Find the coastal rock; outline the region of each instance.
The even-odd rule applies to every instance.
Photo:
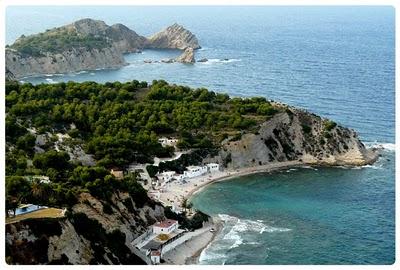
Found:
[[[175,59],[177,62],[184,63],[195,63],[194,53],[194,49],[190,47],[189,47],[184,50],[184,51],[180,56]]]
[[[197,61],[198,62],[208,62],[208,59],[207,58],[203,58]]]
[[[74,72],[84,70],[89,70],[109,68],[118,68],[127,64],[126,63],[122,54],[114,47],[109,48],[94,49],[80,48],[74,48],[58,53],[48,53],[38,56],[28,56],[11,49],[6,49],[6,65],[9,71],[17,78],[42,74],[53,74]]]
[[[353,165],[358,166],[373,163],[378,156],[374,149],[367,149],[358,138],[356,132],[347,128],[335,125],[327,128],[329,121],[321,118],[315,115],[298,109],[290,108],[286,112],[278,113],[269,120],[262,124],[259,130],[256,134],[243,134],[240,140],[226,140],[223,144],[217,160],[224,164],[229,168],[241,168],[258,166],[288,161],[298,161],[305,164],[334,166],[341,165]]]
[[[6,67],[5,74],[5,79],[11,81],[16,80],[16,78],[14,74]]]
[[[192,49],[197,49],[201,48],[197,39],[196,36],[179,24],[176,23],[172,25],[148,38],[148,46],[146,46],[150,48],[165,49],[178,49],[183,50],[189,47],[194,48]]]
[[[174,63],[175,61],[175,59],[162,59],[161,62],[164,63]]]

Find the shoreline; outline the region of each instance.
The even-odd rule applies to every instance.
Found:
[[[160,202],[164,205],[175,205],[179,202],[179,207],[185,200],[189,201],[196,194],[211,184],[249,175],[260,173],[269,173],[293,168],[317,166],[322,167],[340,167],[344,166],[353,167],[355,166],[360,167],[366,165],[372,164],[378,160],[380,156],[377,148],[370,152],[370,155],[363,164],[332,164],[328,162],[306,162],[297,160],[291,161],[278,162],[265,165],[226,170],[215,174],[206,174],[189,180],[188,184],[181,184],[173,183],[167,185],[165,192],[160,194]],[[201,235],[189,240],[189,246],[193,247],[190,254],[182,254],[173,256],[176,258],[171,258],[170,262],[174,262],[174,264],[198,264],[201,254],[214,240],[223,230],[223,222],[215,216],[211,216],[211,221],[208,226],[208,229],[210,225],[216,229],[206,241],[204,234],[208,232],[209,234],[212,232],[206,231]],[[188,249],[188,245],[186,243],[184,247],[180,247]],[[176,196],[177,193],[180,197]]]
[[[223,222],[220,220],[214,221],[215,217],[211,217],[212,221],[212,224],[214,224],[216,228],[215,231],[212,236],[207,242],[205,246],[199,248],[199,250],[193,254],[193,255],[185,259],[185,265],[195,265],[199,263],[199,260],[202,253],[214,240],[222,231],[223,227]]]

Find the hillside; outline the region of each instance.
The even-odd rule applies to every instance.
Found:
[[[176,85],[160,80],[150,84],[136,81],[99,84],[94,82],[46,84],[35,85],[10,81],[6,82],[6,204],[7,210],[14,211],[20,204],[29,203],[66,209],[65,217],[53,219],[30,219],[8,224],[6,249],[8,262],[12,264],[43,264],[52,263],[93,264],[133,264],[144,263],[136,256],[130,242],[154,222],[171,216],[171,211],[150,199],[142,185],[143,181],[136,172],[126,173],[121,181],[111,174],[110,169],[116,166],[124,168],[131,164],[152,163],[154,157],[170,157],[175,151],[173,147],[163,147],[158,140],[162,136],[177,137],[179,150],[190,150],[178,159],[153,166],[151,174],[168,170],[183,171],[188,165],[198,165],[208,162],[218,162],[223,170],[259,166],[286,161],[298,161],[304,164],[329,165],[361,165],[371,163],[377,158],[377,152],[365,148],[355,132],[314,114],[262,98],[232,98],[225,94],[216,93],[203,88],[197,89]],[[194,217],[194,221],[187,221],[181,216],[180,223],[198,227],[203,219],[202,215]],[[29,180],[33,177],[48,177],[48,182]]]

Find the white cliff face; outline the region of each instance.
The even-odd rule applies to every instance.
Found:
[[[30,56],[25,56],[13,50],[9,49],[6,50],[6,68],[17,78],[41,74],[48,74],[65,73],[86,70],[90,70],[106,68],[118,68],[126,65],[123,55],[114,47],[109,48],[96,49],[76,48],[72,48],[66,51],[59,53],[46,53],[45,55],[36,57]]]
[[[153,48],[166,49],[164,48],[173,49],[178,49],[183,50],[189,47],[194,48],[192,49],[197,49],[201,48],[197,39],[196,36],[182,26],[176,23],[159,32],[155,34],[148,39],[149,43],[148,47]]]
[[[238,168],[265,165],[276,162],[296,160],[307,164],[330,165],[362,165],[371,163],[377,158],[377,154],[372,150],[367,150],[358,138],[356,133],[352,130],[338,126],[328,131],[324,125],[324,120],[314,115],[298,110],[292,109],[291,115],[285,112],[277,114],[269,120],[262,124],[257,134],[244,134],[240,140],[236,141],[229,141],[224,144],[220,153],[219,159],[227,164],[225,165],[230,168]]]

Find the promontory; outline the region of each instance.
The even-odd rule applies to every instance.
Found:
[[[103,21],[86,18],[64,26],[46,30],[45,32],[28,36],[23,35],[11,45],[6,45],[6,59],[7,77],[19,78],[44,74],[51,74],[75,72],[85,70],[112,68],[119,68],[127,64],[122,54],[136,52],[147,48],[184,50],[188,48],[195,49],[201,48],[196,36],[179,24],[174,24],[148,38],[140,35],[122,24],[108,25]]]

